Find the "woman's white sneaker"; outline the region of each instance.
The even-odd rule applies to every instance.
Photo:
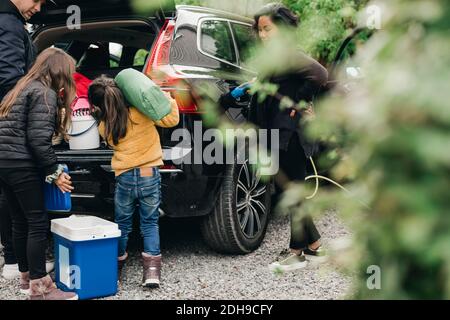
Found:
[[[2,277],[7,280],[12,280],[20,278],[21,274],[19,270],[18,264],[6,264],[3,266]]]
[[[283,260],[276,262],[273,263],[269,265],[269,269],[273,272],[285,272],[292,271],[304,268],[307,266],[307,261],[304,255],[300,255],[292,254],[287,258]]]
[[[3,266],[2,277],[7,280],[12,280],[20,278],[21,274],[19,270],[18,264],[6,264]],[[53,271],[54,269],[54,262],[50,261],[46,261],[46,272],[49,273]]]
[[[54,265],[55,267],[54,261],[46,261],[46,272],[49,273],[53,271],[54,269]]]

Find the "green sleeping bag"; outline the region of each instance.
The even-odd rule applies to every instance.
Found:
[[[161,90],[152,80],[142,73],[130,68],[122,71],[116,76],[115,81],[123,93],[127,101],[134,107],[135,107],[152,120],[157,121],[161,120],[171,112],[171,106],[170,102]]]

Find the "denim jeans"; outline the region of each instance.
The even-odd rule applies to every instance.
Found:
[[[131,233],[133,225],[133,216],[136,208],[139,208],[140,220],[140,228],[144,243],[144,252],[151,255],[156,256],[160,255],[159,218],[159,208],[161,201],[161,176],[158,168],[153,168],[153,177],[141,177],[141,169],[137,168],[122,174],[116,178],[115,199],[115,220],[119,227],[122,233],[119,243],[119,256],[123,256],[126,252],[129,234]]]

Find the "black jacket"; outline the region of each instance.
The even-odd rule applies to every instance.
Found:
[[[328,73],[326,69],[315,60],[307,56],[303,52],[298,52],[298,62],[296,67],[287,72],[269,77],[268,82],[276,84],[279,88],[276,96],[269,96],[262,102],[258,102],[258,94],[254,95],[251,100],[247,116],[249,121],[264,129],[280,129],[280,134],[279,149],[287,151],[290,139],[294,133],[298,133],[306,157],[312,156],[317,150],[316,144],[309,141],[305,138],[304,129],[299,126],[301,118],[300,113],[296,112],[294,117],[290,117],[294,108],[280,109],[280,100],[277,96],[288,97],[297,104],[301,101],[312,102],[319,92],[322,87],[325,86],[328,80]],[[222,96],[220,103],[224,108],[235,107],[242,107],[236,104],[230,94]]]
[[[0,3],[0,102],[11,88],[13,88],[22,76],[26,74],[36,58],[36,51],[28,33],[25,28],[25,20],[13,3],[8,0],[1,0]]]
[[[52,147],[52,138],[55,131],[57,110],[57,95],[55,91],[47,88],[39,81],[33,81],[20,94],[7,117],[0,119],[0,168],[28,168],[32,167],[42,169],[46,176],[53,173],[57,170],[57,158]]]

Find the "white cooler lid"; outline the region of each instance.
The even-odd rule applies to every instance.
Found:
[[[73,215],[68,218],[58,219],[51,220],[51,231],[54,233],[71,241],[78,241],[99,240],[120,237],[121,233],[117,224],[94,216],[79,216]]]

